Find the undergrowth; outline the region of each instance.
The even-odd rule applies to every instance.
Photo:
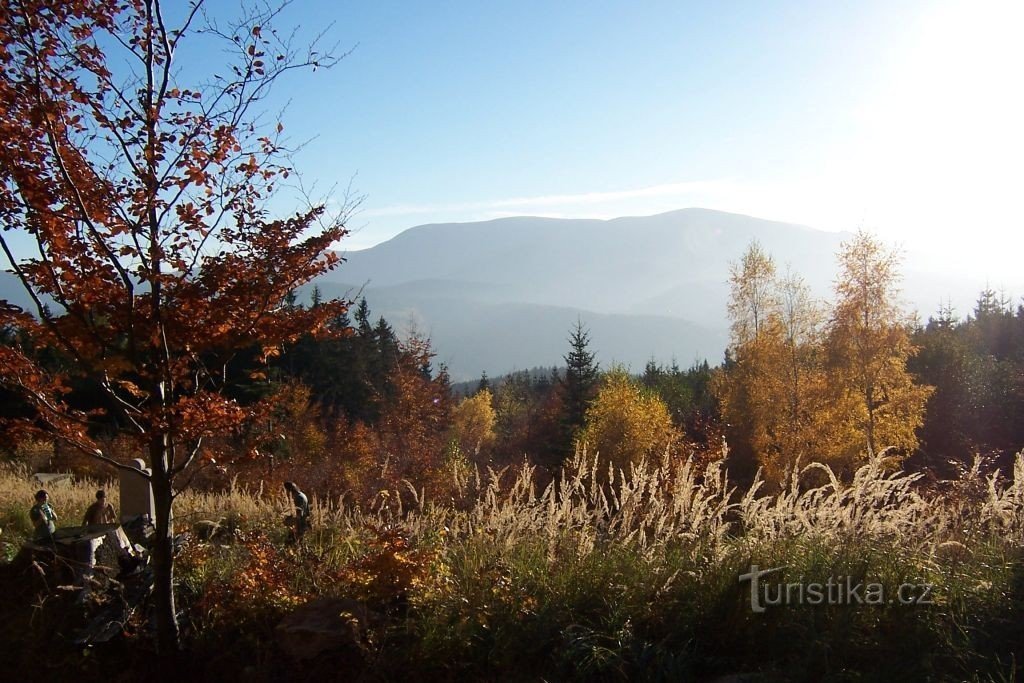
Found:
[[[314,496],[313,527],[300,546],[289,545],[281,519],[290,506],[282,494],[234,488],[220,493],[186,492],[176,502],[177,527],[192,532],[177,562],[179,593],[193,666],[203,672],[268,679],[336,670],[337,660],[291,664],[279,646],[273,627],[296,606],[320,597],[343,597],[364,608],[356,639],[342,656],[353,677],[388,679],[710,680],[719,675],[755,671],[764,680],[1015,680],[1020,675],[1024,631],[1024,457],[1019,456],[1009,476],[982,476],[977,467],[939,491],[924,491],[917,476],[888,470],[881,460],[865,464],[847,484],[822,465],[806,467],[777,495],[762,495],[760,482],[737,491],[717,462],[700,469],[687,462],[639,463],[626,473],[609,470],[581,452],[548,487],[537,489],[531,468],[456,474],[457,499],[440,505],[414,489],[382,493],[368,510]],[[890,597],[904,584],[929,587],[929,604],[768,606],[762,614],[751,610],[750,584],[738,579],[753,567],[780,568],[769,581],[804,584],[843,580],[877,584]],[[4,541],[14,546],[29,532],[26,514],[34,488],[23,470],[0,471],[0,517]],[[80,517],[98,484],[84,480],[55,485],[50,494],[64,521]]]

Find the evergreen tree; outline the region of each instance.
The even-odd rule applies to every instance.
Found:
[[[355,315],[356,329],[360,337],[364,339],[373,339],[373,330],[370,321],[370,310],[365,297],[360,299]]]
[[[595,354],[589,350],[589,335],[578,318],[576,327],[570,334],[570,351],[564,358],[566,365],[566,372],[561,384],[564,397],[565,423],[572,435],[585,424],[586,411],[596,392],[599,367],[595,360]]]
[[[540,368],[534,383],[534,389],[538,396],[545,397],[549,394],[553,385],[551,377],[554,375],[550,371],[546,371],[542,368]]]
[[[486,391],[490,392],[490,383],[486,371],[483,371],[474,395]]]
[[[374,340],[376,344],[378,352],[382,360],[385,372],[389,371],[397,360],[399,353],[399,341],[390,324],[389,324],[382,315],[374,328]]]
[[[971,385],[972,355],[962,330],[944,310],[940,310],[939,317],[930,319],[927,326],[914,334],[914,344],[920,351],[908,360],[908,369],[924,382],[936,388],[928,403],[924,421],[918,433],[921,440],[921,453],[916,456],[912,465],[918,468],[925,467],[947,478],[955,473],[946,466],[952,461],[966,461],[972,449],[970,433],[977,420],[972,410],[970,391]]]

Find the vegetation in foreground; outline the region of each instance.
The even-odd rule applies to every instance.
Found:
[[[179,525],[200,528],[202,519],[219,522],[219,534],[190,534],[178,558],[179,593],[191,652],[176,673],[267,680],[349,671],[363,680],[497,678],[603,680],[713,680],[717,675],[757,672],[762,680],[1016,680],[1024,637],[1024,457],[1018,456],[1012,478],[982,477],[976,469],[938,490],[923,490],[917,475],[886,471],[882,459],[867,464],[845,485],[821,465],[810,466],[777,495],[759,496],[760,480],[743,492],[731,486],[718,462],[700,471],[691,463],[640,464],[625,475],[597,468],[594,460],[578,453],[557,481],[538,491],[529,468],[454,480],[463,504],[420,500],[403,510],[399,492],[382,492],[372,510],[359,511],[338,501],[315,500],[314,527],[301,548],[287,545],[280,519],[288,504],[277,494],[236,489],[220,495],[185,493],[179,503]],[[93,650],[77,650],[66,643],[76,609],[69,598],[11,588],[13,564],[3,566],[7,593],[2,615],[7,667],[74,665],[97,679],[151,651],[146,630]],[[777,580],[784,583],[850,579],[881,584],[889,596],[903,583],[933,584],[933,605],[776,606],[759,615],[750,609],[750,586],[738,579],[752,567],[785,567]],[[328,596],[348,599],[352,628],[335,649],[298,663],[289,657],[275,628],[297,605]],[[0,477],[0,512],[7,555],[28,531],[24,509],[33,487],[22,470],[5,469]],[[85,481],[54,488],[53,497],[66,520],[82,513],[97,482]]]

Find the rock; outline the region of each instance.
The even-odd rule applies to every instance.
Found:
[[[193,524],[192,531],[199,540],[207,542],[222,542],[230,539],[232,535],[230,529],[223,525],[225,520],[222,517],[219,521],[209,520],[198,520]]]
[[[330,653],[361,655],[365,647],[366,630],[372,621],[376,621],[376,615],[358,601],[341,598],[321,598],[309,602],[299,607],[283,619],[276,628],[278,643],[283,651],[295,660],[304,661],[312,660]]]
[[[970,550],[963,544],[955,540],[951,540],[939,544],[935,549],[935,553],[936,559],[946,563],[960,563],[970,558]]]
[[[37,472],[32,475],[32,479],[40,485],[44,487],[49,487],[55,484],[66,481],[70,482],[73,478],[73,475],[69,473],[55,473]]]

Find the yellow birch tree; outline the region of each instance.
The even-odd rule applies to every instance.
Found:
[[[835,406],[844,406],[845,413],[831,445],[832,457],[856,462],[864,454],[876,454],[885,449],[894,449],[897,454],[906,454],[918,446],[916,431],[923,422],[925,404],[933,388],[919,385],[907,369],[907,361],[917,350],[911,343],[909,329],[912,321],[902,310],[899,301],[900,255],[864,231],[859,231],[851,241],[844,244],[839,254],[840,273],[835,287],[836,301],[827,337],[830,377]]]
[[[666,404],[654,393],[646,390],[633,380],[623,368],[613,368],[604,377],[596,397],[586,412],[584,428],[580,439],[592,453],[597,452],[604,463],[611,462],[617,468],[625,469],[645,457],[661,457],[666,451],[679,443],[681,436],[673,424]]]

